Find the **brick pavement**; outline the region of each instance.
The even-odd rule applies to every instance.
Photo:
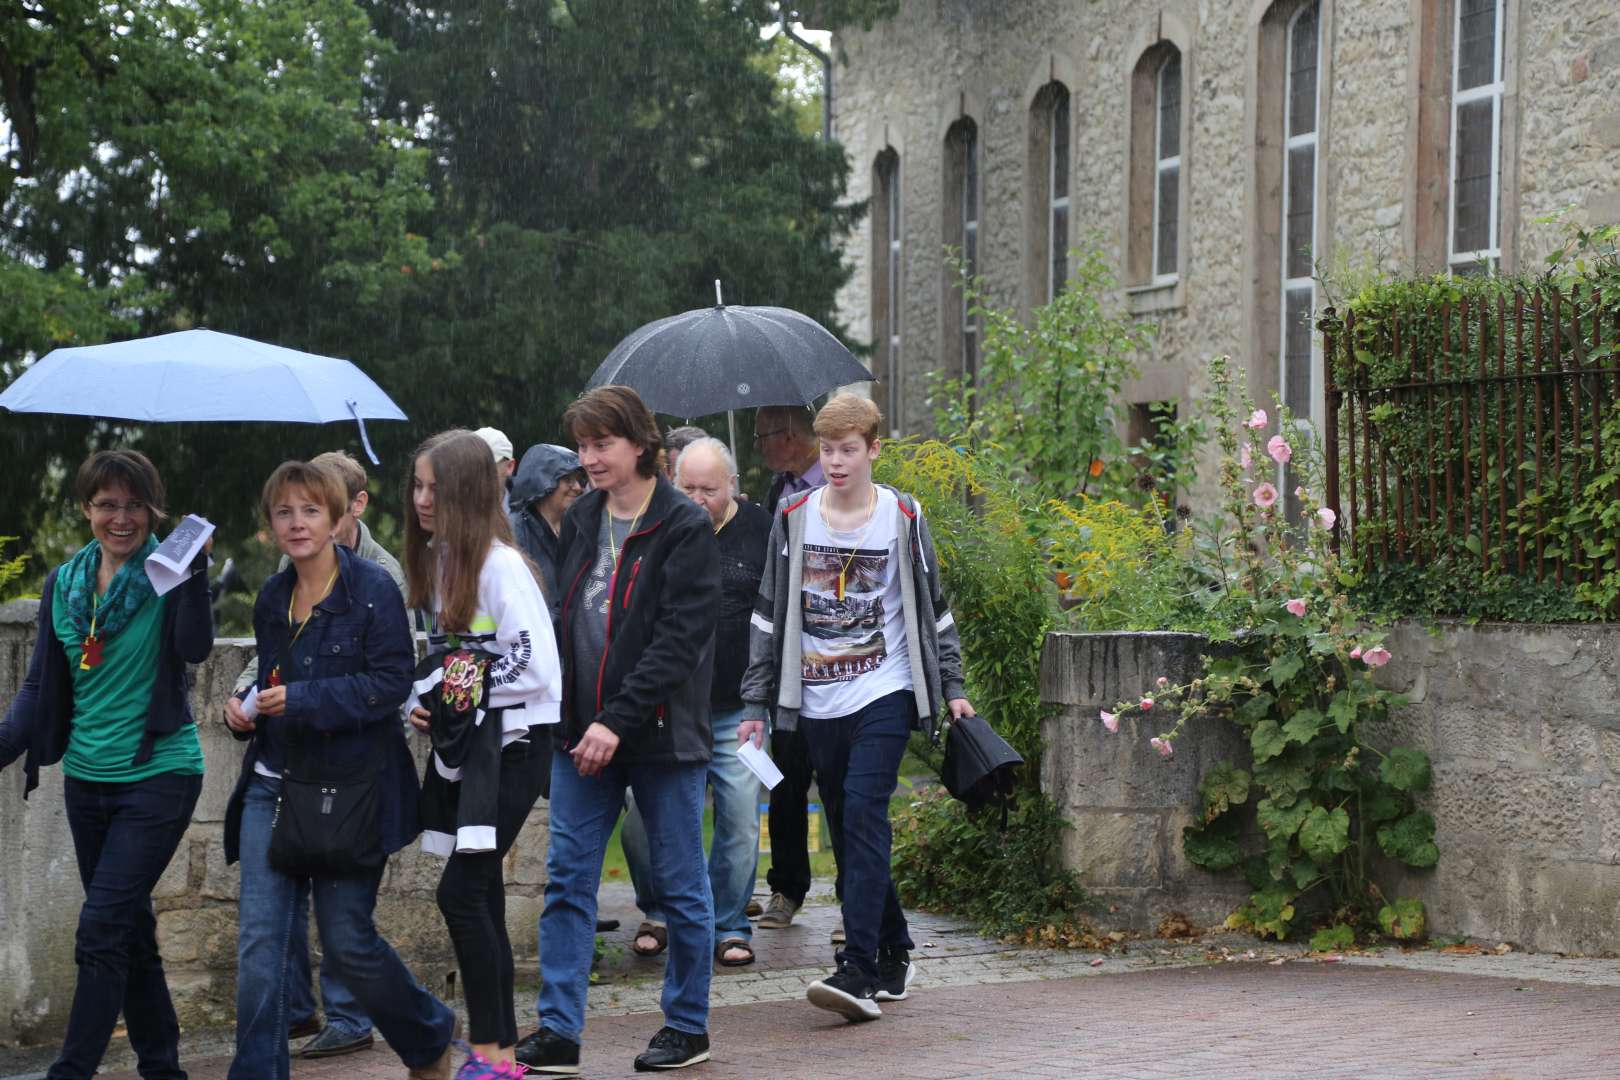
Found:
[[[761,960],[751,968],[718,971],[714,983],[714,1061],[689,1073],[696,1080],[883,1076],[884,1080],[980,1076],[1109,1080],[1184,1078],[1351,1080],[1458,1077],[1473,1080],[1616,1080],[1620,1069],[1620,960],[1386,952],[1346,957],[1336,964],[1305,958],[1298,949],[1224,937],[1190,946],[1136,941],[1109,955],[1022,950],[979,938],[949,919],[920,914],[914,921],[920,972],[911,1001],[885,1006],[882,1021],[856,1027],[804,1003],[803,986],[826,971],[835,908],[811,904],[791,930],[755,934]],[[660,962],[629,955],[609,956],[610,979],[593,989],[583,1066],[587,1077],[630,1077],[632,1059],[659,1024],[656,1008]],[[344,1059],[294,1064],[294,1080],[403,1077],[403,1066],[382,1047]],[[228,1031],[188,1035],[184,1057],[193,1080],[223,1080],[229,1053]],[[610,941],[627,945],[634,926],[626,899],[606,888],[603,912],[627,919]],[[50,1055],[0,1053],[0,1075],[26,1075]],[[121,1041],[109,1058],[105,1080],[137,1080]],[[532,990],[518,998],[520,1027],[532,1025]]]

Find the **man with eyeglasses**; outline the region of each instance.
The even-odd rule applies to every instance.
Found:
[[[321,999],[326,1013],[324,1025],[318,1015],[312,985],[307,926],[308,903],[298,906],[292,931],[288,1001],[289,1039],[315,1035],[294,1055],[307,1058],[334,1057],[370,1048],[374,1042],[371,1019],[347,990],[321,967]],[[316,456],[311,463],[328,468],[342,477],[348,498],[347,511],[337,522],[333,533],[335,541],[355,552],[357,556],[382,566],[404,594],[404,575],[398,560],[374,540],[361,518],[369,504],[368,477],[360,463],[347,452],[333,451]],[[259,661],[256,655],[249,660],[234,688],[239,693],[258,682]],[[283,555],[277,571],[290,565],[290,557]]]
[[[757,924],[762,929],[785,929],[791,925],[808,892],[812,879],[808,848],[808,792],[814,777],[808,747],[801,731],[772,733],[770,754],[785,777],[770,793],[768,817],[772,865],[766,876],[771,895]],[[825,484],[811,409],[803,406],[767,406],[757,410],[754,440],[766,466],[775,473],[764,506],[773,516],[784,496],[808,492]],[[841,919],[832,934],[832,944],[843,944],[843,928]]]

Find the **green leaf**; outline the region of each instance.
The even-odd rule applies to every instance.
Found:
[[[1472,534],[1466,538],[1465,545],[1468,551],[1477,556],[1481,555],[1483,548],[1482,541],[1478,535]]]
[[[1307,744],[1314,738],[1322,726],[1324,718],[1320,711],[1312,708],[1305,708],[1297,711],[1282,727],[1282,733],[1290,743]]]
[[[1242,726],[1252,726],[1267,718],[1275,699],[1268,693],[1262,692],[1256,694],[1245,701],[1235,712],[1235,718]]]
[[[1237,864],[1241,856],[1238,841],[1231,831],[1220,827],[1219,823],[1201,828],[1189,826],[1183,829],[1183,851],[1189,861],[1208,870],[1215,871],[1226,870]]]
[[[1425,936],[1426,926],[1425,906],[1419,898],[1403,898],[1382,907],[1378,914],[1379,925],[1385,934],[1399,940],[1417,940]]]
[[[1325,863],[1346,849],[1349,843],[1349,814],[1341,807],[1329,811],[1318,805],[1311,809],[1300,829],[1299,838],[1302,850],[1318,863]]]
[[[1414,748],[1398,747],[1391,750],[1380,766],[1380,778],[1399,791],[1418,791],[1428,789],[1432,775],[1429,757],[1424,751]]]
[[[1309,949],[1318,952],[1333,952],[1352,948],[1356,945],[1354,929],[1350,925],[1343,923],[1336,923],[1315,933],[1309,940]]]
[[[1439,850],[1433,839],[1436,822],[1428,812],[1419,810],[1406,815],[1390,825],[1377,829],[1377,841],[1380,849],[1387,855],[1414,867],[1432,867],[1438,860]]]
[[[1312,785],[1310,754],[1301,747],[1289,747],[1284,753],[1272,759],[1255,764],[1252,781],[1267,793],[1277,806],[1289,805]]]
[[[1273,659],[1269,669],[1269,676],[1274,686],[1280,688],[1284,686],[1297,675],[1303,669],[1305,661],[1303,657],[1293,652],[1284,652]]]
[[[1309,800],[1298,800],[1287,806],[1279,806],[1273,798],[1264,798],[1255,805],[1258,824],[1270,839],[1274,841],[1291,837],[1299,828],[1313,807]]]
[[[1251,894],[1250,904],[1240,910],[1248,925],[1261,935],[1271,935],[1281,939],[1287,936],[1296,911],[1293,901],[1298,897],[1298,891],[1285,884],[1276,884]]]
[[[1374,824],[1392,820],[1403,815],[1408,809],[1408,800],[1386,784],[1370,781],[1364,787],[1361,809],[1361,814],[1364,821]]]
[[[1231,806],[1244,804],[1247,800],[1251,778],[1248,773],[1235,767],[1229,761],[1216,763],[1205,775],[1199,789],[1204,801],[1205,820],[1208,821],[1226,812]]]
[[[1357,713],[1357,704],[1353,693],[1347,689],[1336,692],[1329,705],[1328,716],[1335,724],[1341,734],[1346,734]]]
[[[1250,739],[1254,760],[1257,765],[1266,761],[1281,753],[1288,744],[1288,740],[1282,733],[1275,720],[1267,719],[1258,724],[1251,733]]]

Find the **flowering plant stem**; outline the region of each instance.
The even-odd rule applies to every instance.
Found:
[[[1216,564],[1205,576],[1219,582],[1235,624],[1221,651],[1206,657],[1200,676],[1175,686],[1162,678],[1138,701],[1122,703],[1100,717],[1110,733],[1131,713],[1166,717],[1167,725],[1150,742],[1167,759],[1192,722],[1235,722],[1248,738],[1251,760],[1217,762],[1201,777],[1201,821],[1183,833],[1188,860],[1215,872],[1241,867],[1252,888],[1248,902],[1231,915],[1227,925],[1281,938],[1315,921],[1331,924],[1312,941],[1323,947],[1341,947],[1375,931],[1406,939],[1423,935],[1423,907],[1419,900],[1386,901],[1367,872],[1374,843],[1386,856],[1415,867],[1433,866],[1438,857],[1432,816],[1417,806],[1416,795],[1429,785],[1431,763],[1421,750],[1405,747],[1384,751],[1368,741],[1368,731],[1404,700],[1377,685],[1372,674],[1392,658],[1380,633],[1353,609],[1345,591],[1346,575],[1331,544],[1334,511],[1319,504],[1320,456],[1307,430],[1280,408],[1274,433],[1267,413],[1245,402],[1242,414],[1233,406],[1230,364],[1224,357],[1211,362],[1212,411],[1218,424],[1224,509],[1201,550]]]

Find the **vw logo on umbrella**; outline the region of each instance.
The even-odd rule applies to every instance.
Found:
[[[748,383],[744,382],[737,385],[737,391],[740,395],[747,396],[750,392],[751,389]]]

